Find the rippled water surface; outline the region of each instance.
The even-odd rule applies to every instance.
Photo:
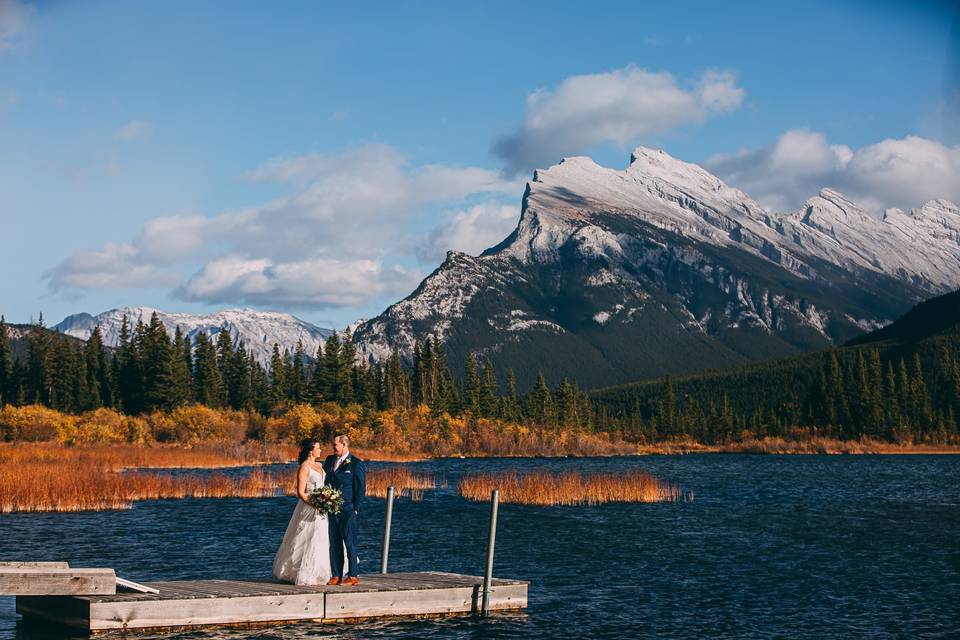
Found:
[[[457,478],[464,472],[544,469],[594,471],[646,470],[695,494],[695,502],[555,508],[502,505],[494,575],[530,580],[529,606],[525,614],[497,615],[488,620],[457,619],[344,625],[301,624],[250,630],[213,629],[165,636],[180,638],[233,637],[278,639],[311,636],[409,638],[593,637],[738,638],[960,638],[960,456],[804,456],[692,455],[686,456],[573,459],[443,460],[412,465],[445,476],[449,487],[429,492],[422,503],[399,500],[395,506],[390,569],[398,571],[434,570],[482,574],[489,504],[470,503],[454,495]],[[74,566],[110,566],[123,576],[138,581],[266,576],[294,505],[293,498],[139,502],[131,511],[72,514],[23,514],[0,516],[0,559],[67,560]],[[361,517],[361,570],[378,571],[384,501],[373,499]],[[0,638],[37,638],[37,631],[23,627],[14,611],[14,598],[0,598]]]

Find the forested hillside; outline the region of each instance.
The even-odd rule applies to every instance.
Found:
[[[600,424],[616,424],[636,437],[651,440],[683,434],[706,443],[743,437],[745,431],[755,436],[795,436],[798,429],[829,437],[849,439],[865,436],[894,441],[917,440],[944,441],[958,436],[957,416],[960,412],[960,291],[923,302],[890,326],[858,339],[842,348],[683,377],[665,378],[599,390],[592,395],[599,403]]]

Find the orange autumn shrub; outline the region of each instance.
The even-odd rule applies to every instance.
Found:
[[[0,429],[4,434],[4,439],[31,442],[58,440],[62,442],[70,440],[74,435],[76,427],[76,418],[59,412],[40,405],[28,405],[20,407],[6,405],[0,411]]]
[[[175,408],[170,414],[170,421],[178,442],[191,444],[209,440],[229,440],[242,441],[246,436],[247,427],[246,414],[240,411],[218,410],[198,404]]]
[[[163,443],[176,441],[178,434],[170,414],[159,410],[141,417],[145,420],[151,438],[157,442]]]
[[[100,408],[85,413],[78,417],[75,430],[72,438],[65,444],[92,444],[128,442],[128,418],[109,408]]]
[[[322,428],[323,424],[321,416],[312,405],[304,404],[297,404],[289,408],[282,415],[270,418],[267,423],[267,429],[268,439],[279,442],[295,442],[310,437],[317,437]]]

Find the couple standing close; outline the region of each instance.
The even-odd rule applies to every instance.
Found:
[[[328,584],[349,586],[358,584],[357,530],[359,510],[365,496],[365,464],[349,452],[349,438],[344,434],[338,434],[332,440],[333,454],[326,457],[322,465],[316,461],[322,454],[320,442],[310,438],[301,443],[296,491],[298,501],[273,562],[273,576],[280,580],[300,585]],[[343,505],[339,514],[329,516],[323,515],[309,502],[310,492],[326,485],[332,486],[342,493]]]

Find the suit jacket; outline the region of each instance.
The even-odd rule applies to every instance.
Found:
[[[323,466],[326,476],[325,484],[332,486],[340,490],[343,496],[345,514],[351,510],[358,513],[365,497],[365,465],[362,460],[350,453],[335,472],[334,467],[337,457],[331,454],[325,459]]]

